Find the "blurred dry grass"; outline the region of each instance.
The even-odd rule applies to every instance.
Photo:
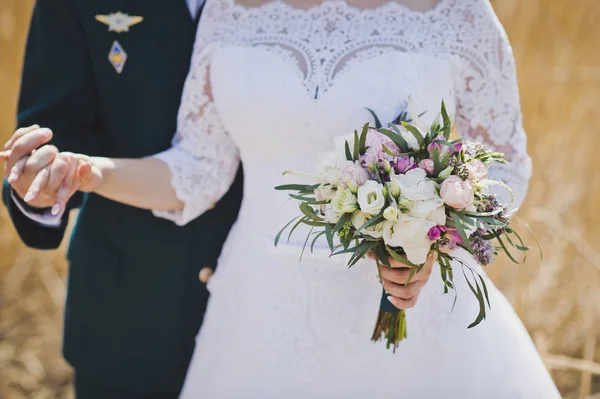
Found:
[[[490,273],[512,302],[534,336],[564,396],[570,398],[600,397],[600,290],[600,213],[596,208],[600,201],[600,158],[596,152],[596,144],[600,145],[599,125],[600,115],[600,48],[597,41],[600,36],[600,2],[593,0],[570,1],[566,0],[496,0],[494,5],[509,34],[517,57],[525,122],[530,140],[529,149],[534,161],[535,170],[528,198],[520,216],[530,224],[543,245],[545,258],[540,262],[533,257],[525,266],[518,267],[500,261],[491,268]],[[62,310],[66,271],[64,249],[49,253],[35,252],[25,248],[18,239],[3,207],[0,211],[0,378],[0,398],[72,398],[71,371],[60,356]],[[3,0],[0,6],[0,88],[0,142],[12,134],[22,52],[32,0]]]

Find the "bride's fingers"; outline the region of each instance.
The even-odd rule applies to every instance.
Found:
[[[407,300],[412,298],[418,295],[425,284],[425,281],[420,281],[412,282],[408,285],[399,284],[392,282],[388,280],[384,280],[383,286],[386,292],[391,295],[398,298]]]
[[[384,280],[388,280],[397,284],[405,284],[409,277],[411,273],[411,269],[406,268],[400,269],[389,269],[385,266],[380,266],[380,270],[381,276]]]
[[[398,298],[390,295],[389,297],[388,295],[388,300],[397,308],[401,310],[412,308],[416,305],[418,298],[418,296],[412,297],[414,298],[406,299]]]
[[[78,162],[73,161],[73,157],[67,157],[69,162],[69,168],[67,172],[66,176],[58,190],[56,197],[56,201],[51,210],[52,215],[57,215],[64,210],[69,199],[72,188],[76,179],[76,174],[77,170]]]
[[[51,165],[48,165],[39,171],[33,180],[23,200],[28,203],[36,199],[45,187],[49,179],[50,175]]]

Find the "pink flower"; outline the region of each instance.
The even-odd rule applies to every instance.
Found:
[[[474,181],[479,181],[488,177],[488,171],[484,163],[477,159],[472,159],[474,160],[469,161],[465,166],[468,172],[468,176],[469,180]]]
[[[368,147],[364,155],[361,156],[360,159],[364,166],[370,164],[379,163],[386,159],[390,161],[394,160],[394,157],[386,153],[383,149],[384,144],[392,153],[400,153],[399,147],[388,137],[376,131],[369,131],[366,140],[366,146]]]
[[[469,207],[473,204],[474,198],[474,194],[468,182],[463,181],[461,178],[455,175],[451,175],[441,184],[440,195],[447,205],[456,209],[461,210]]]
[[[439,142],[440,141],[447,142],[446,137],[439,135],[428,145],[427,149],[431,157],[433,157],[433,153],[434,149],[437,149],[440,155],[440,157],[444,157],[447,153],[455,154],[461,151],[463,144],[462,142],[455,143],[451,146],[446,145]]]
[[[434,161],[431,159],[424,159],[418,164],[419,168],[420,168],[424,170],[430,175],[432,175],[434,171]]]
[[[440,238],[442,234],[442,230],[441,228],[445,226],[432,226],[428,233],[428,239],[431,241],[436,241]]]
[[[412,169],[416,166],[413,160],[408,156],[401,156],[403,157],[398,157],[394,159],[393,163],[394,171],[398,174],[403,174]]]
[[[463,240],[458,231],[458,230],[451,228],[447,228],[446,230],[445,237],[449,239],[456,244],[462,244]]]
[[[370,178],[369,174],[361,165],[359,161],[351,162],[353,161],[346,161],[342,166],[340,170],[340,175],[342,182],[346,183],[348,179],[354,182],[359,186],[362,186]]]

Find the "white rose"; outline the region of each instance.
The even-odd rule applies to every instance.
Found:
[[[327,205],[325,208],[324,213],[324,218],[325,222],[332,224],[336,224],[340,219],[343,214],[343,213],[336,212],[331,205]]]
[[[363,185],[370,177],[368,172],[362,167],[359,161],[351,162],[353,161],[346,161],[339,163],[340,175],[343,182],[347,182],[348,179],[355,183],[359,186]]]
[[[396,176],[395,178],[401,189],[401,199],[399,203],[409,210],[411,216],[425,218],[432,212],[443,206],[444,202],[437,192],[437,184],[432,180],[427,177],[426,172],[422,169],[417,168],[407,172],[406,174]]]
[[[331,202],[332,207],[336,213],[351,213],[355,212],[358,208],[357,203],[357,197],[348,189],[344,189],[342,190],[338,190],[334,196]]]
[[[339,185],[343,183],[341,178],[339,165],[346,161],[344,157],[334,151],[330,151],[325,153],[320,156],[317,165],[317,172],[322,180],[335,186]]]
[[[367,235],[377,239],[381,238],[383,234],[383,223],[378,223],[378,224],[370,226],[362,230],[359,234]],[[358,229],[371,219],[371,215],[359,211],[355,213],[352,219],[352,223],[355,228]]]
[[[385,243],[392,247],[401,247],[405,252],[409,261],[415,264],[421,264],[425,262],[428,253],[431,247],[431,243],[427,235],[429,231],[436,223],[426,219],[415,218],[405,215],[401,215],[397,222],[388,221],[384,222],[383,229],[383,238]]]
[[[383,194],[383,186],[379,183],[371,180],[366,182],[363,186],[359,187],[358,192],[358,203],[362,211],[369,214],[374,215],[378,214],[381,211],[385,204],[385,198]]]
[[[322,185],[317,189],[315,191],[315,197],[318,201],[331,200],[334,196],[336,192],[336,191],[331,188],[331,186],[327,185]]]

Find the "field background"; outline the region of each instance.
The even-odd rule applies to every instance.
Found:
[[[596,147],[600,142],[600,44],[600,2],[596,0],[495,0],[494,5],[512,40],[518,66],[525,123],[529,136],[529,149],[534,161],[534,174],[528,198],[520,214],[531,226],[543,245],[545,254],[543,262],[531,257],[526,265],[518,267],[499,261],[489,271],[497,284],[509,298],[533,336],[565,398],[600,398],[600,212],[597,208],[600,204],[600,157]],[[23,247],[2,206],[0,214],[0,398],[72,398],[71,371],[60,356],[62,311],[67,267],[64,260],[64,248],[51,252],[36,252]],[[0,10],[0,143],[12,134],[24,42],[33,0],[1,0]]]

